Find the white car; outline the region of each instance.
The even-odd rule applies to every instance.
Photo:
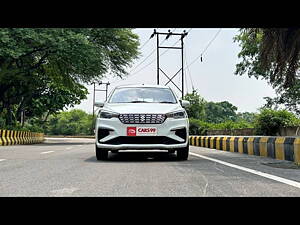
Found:
[[[106,102],[96,102],[95,106],[100,107],[97,117],[95,126],[96,148],[96,154],[97,160],[104,160],[108,158],[108,151],[117,152],[120,150],[168,150],[171,154],[176,151],[178,160],[187,160],[189,153],[189,143],[188,139],[189,123],[187,114],[184,108],[189,105],[189,101],[179,100],[169,87],[157,85],[127,85],[116,87],[110,94]]]

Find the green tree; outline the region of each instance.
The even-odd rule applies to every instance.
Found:
[[[258,135],[264,135],[273,136],[277,135],[278,132],[280,127],[291,126],[299,125],[299,119],[292,113],[285,110],[277,110],[267,109],[265,108],[260,110],[260,112],[256,117],[255,121],[254,126]]]
[[[235,121],[237,118],[236,112],[238,108],[227,101],[223,101],[221,102],[207,102],[205,106],[205,112],[206,118],[205,116],[205,121],[212,123],[219,123],[224,122],[228,120]]]
[[[188,94],[185,95],[183,99],[186,100],[188,100],[190,102],[190,106],[186,109],[187,113],[190,118],[200,119],[204,119],[205,115],[205,107],[206,101],[198,94],[197,90],[193,90],[192,93]]]
[[[267,97],[264,98],[266,101],[265,107],[270,108],[277,109],[283,106],[288,110],[297,114],[298,115],[300,115],[300,80],[297,80],[295,85],[293,87],[284,89],[280,92],[280,94],[273,98]]]
[[[27,117],[38,116],[45,114],[50,114],[69,106],[79,103],[82,99],[86,98],[87,91],[83,84],[87,84],[95,81],[100,81],[106,73],[110,72],[120,77],[126,75],[125,68],[131,64],[134,59],[138,57],[138,36],[132,33],[131,29],[91,28],[0,28],[0,114],[4,116],[6,125],[13,125],[19,120],[22,111]]]
[[[254,122],[256,114],[257,113],[247,112],[238,112],[237,115],[237,121],[244,121],[250,123]]]
[[[286,108],[299,114],[300,95],[299,91],[300,83],[299,77],[300,55],[300,28],[265,29],[241,29],[239,34],[233,39],[240,43],[241,51],[237,56],[243,60],[236,65],[236,69],[235,73],[238,75],[242,75],[246,74],[250,77],[265,79],[275,90],[278,96],[273,99],[267,97],[267,104],[276,107],[283,104]]]
[[[47,123],[47,128],[45,129],[45,133],[47,134],[58,135],[93,135],[93,126],[95,118],[90,114],[88,114],[82,110],[74,109],[69,111],[61,112],[55,115],[51,115],[48,122]]]

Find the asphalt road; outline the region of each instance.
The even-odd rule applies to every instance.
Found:
[[[190,146],[190,153],[188,161],[178,161],[175,154],[169,154],[163,151],[151,152],[134,151],[130,152],[110,153],[108,161],[97,161],[95,156],[94,143],[93,139],[62,139],[48,138],[45,143],[32,145],[0,146],[0,196],[47,196],[103,196],[108,197],[125,196],[150,197],[154,196],[167,197],[199,197],[203,196],[224,197],[255,196],[300,196],[300,169],[291,162],[210,149]]]

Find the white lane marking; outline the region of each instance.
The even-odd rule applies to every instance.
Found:
[[[7,159],[0,159],[0,161],[5,161]]]
[[[70,195],[74,192],[80,189],[76,188],[62,188],[64,189],[59,189],[50,191],[52,195],[53,194],[55,196],[60,197],[58,196],[63,196]]]
[[[67,150],[72,149],[72,147],[68,147],[66,148]]]
[[[39,153],[41,154],[46,154],[54,152],[55,151],[48,151],[44,152]]]
[[[295,181],[290,180],[277,176],[266,173],[251,169],[240,166],[234,164],[228,163],[223,161],[208,157],[194,153],[192,153],[190,152],[191,155],[202,158],[219,163],[230,167],[238,169],[244,171],[254,174],[270,179],[286,184],[299,188],[300,188],[300,183]]]

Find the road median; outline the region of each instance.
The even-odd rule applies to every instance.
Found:
[[[293,161],[295,164],[300,165],[300,137],[292,137],[262,136],[190,136],[189,139],[190,145],[209,148],[219,150],[239,153],[260,156],[265,157],[269,157],[281,160]]]
[[[0,146],[14,145],[21,144],[33,144],[42,143],[44,140],[44,134],[42,133],[33,132],[27,131],[7,130],[0,130]]]

